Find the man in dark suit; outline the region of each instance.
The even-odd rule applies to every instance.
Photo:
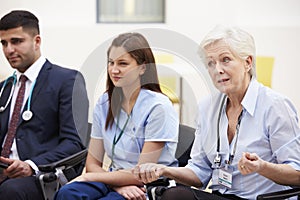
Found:
[[[81,73],[75,70],[63,68],[51,63],[41,55],[40,47],[41,43],[41,38],[39,34],[39,26],[37,17],[28,11],[17,10],[9,13],[0,19],[0,38],[4,54],[12,68],[16,70],[14,77],[9,78],[8,84],[0,83],[0,89],[4,85],[6,85],[0,98],[0,133],[0,144],[1,154],[0,161],[9,165],[1,174],[2,178],[0,186],[0,199],[28,199],[32,200],[43,199],[43,197],[35,176],[38,171],[38,165],[45,164],[60,160],[77,152],[85,148],[81,141],[80,137],[87,133],[88,120],[88,101],[84,79]],[[14,113],[18,106],[14,103],[20,101],[18,96],[19,90],[25,90],[23,97],[21,111],[15,116],[20,117],[15,120]],[[12,141],[12,145],[7,148],[5,146],[11,132],[15,132]],[[21,89],[23,83],[19,79],[22,75],[26,76],[24,85],[25,89]],[[15,129],[11,128],[13,123],[12,121],[17,121]],[[12,89],[12,83],[15,79],[15,90]],[[5,155],[5,149],[8,149],[8,155]],[[12,98],[9,97],[12,90]],[[9,102],[8,106],[4,105]]]

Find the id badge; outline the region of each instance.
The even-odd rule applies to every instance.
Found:
[[[219,184],[228,188],[231,188],[232,186],[232,169],[231,171],[229,167],[227,168],[228,167],[220,169],[219,168],[219,173],[218,182]]]

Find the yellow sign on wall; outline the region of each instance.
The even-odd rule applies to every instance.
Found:
[[[173,103],[179,103],[179,98],[177,94],[176,95],[177,79],[176,77],[161,77],[160,75],[159,80],[162,92],[168,96],[172,102]]]
[[[272,86],[272,74],[274,62],[274,57],[269,57],[257,56],[256,61],[256,72],[257,80],[263,84],[264,85],[270,87]]]

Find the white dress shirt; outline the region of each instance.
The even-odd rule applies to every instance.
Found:
[[[21,111],[23,109],[32,89],[33,83],[35,82],[42,67],[46,61],[46,58],[41,56],[36,62],[32,65],[23,73],[28,79],[26,82],[26,88],[23,102]],[[12,97],[12,99],[10,111],[10,118],[11,118],[18,92],[21,85],[19,81],[19,77],[23,74],[18,71],[16,71],[17,79],[16,87]],[[9,157],[9,158],[14,159],[19,159],[19,156],[17,151],[16,140],[14,139],[12,146],[12,151]],[[25,161],[28,162],[35,171],[39,171],[38,170],[37,166],[31,161],[29,160]],[[5,139],[3,144],[4,146],[5,141]]]

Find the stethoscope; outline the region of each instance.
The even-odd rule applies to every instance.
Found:
[[[226,99],[226,95],[224,95],[224,96],[221,103],[218,116],[217,123],[217,153],[215,159],[214,157],[214,162],[215,166],[219,168],[221,165],[222,157],[220,154],[220,130],[219,128],[220,124],[220,120],[224,103]],[[238,121],[236,127],[236,131],[235,136],[236,134],[236,139],[234,145],[233,151],[231,153],[230,151],[229,159],[225,161],[226,166],[227,165],[229,165],[232,163],[236,150],[238,138],[239,130],[242,117],[243,113],[243,108],[238,118]]]
[[[0,97],[1,99],[4,90],[7,85],[8,87],[9,82],[13,83],[12,84],[12,88],[10,92],[10,94],[7,101],[4,106],[2,106],[0,107],[0,111],[1,113],[5,111],[9,104],[12,99],[12,97],[16,87],[17,77],[16,72],[14,72],[13,75],[10,76],[5,80],[0,92]],[[32,87],[31,87],[28,99],[27,108],[22,114],[22,116],[23,120],[28,121],[32,118],[33,114],[31,110],[30,111],[31,101],[33,90],[35,86],[36,80],[32,83]],[[12,78],[12,81],[8,81],[11,80]]]

